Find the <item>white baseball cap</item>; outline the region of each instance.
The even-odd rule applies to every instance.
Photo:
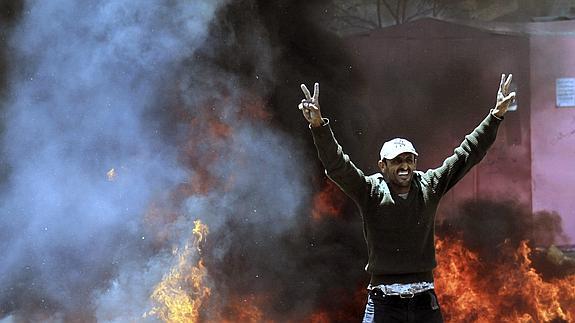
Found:
[[[384,143],[381,149],[380,154],[381,160],[388,159],[393,159],[400,154],[408,152],[418,156],[418,154],[415,149],[412,143],[406,139],[400,138],[395,138]]]

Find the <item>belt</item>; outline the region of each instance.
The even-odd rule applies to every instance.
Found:
[[[423,291],[414,292],[398,293],[386,293],[382,290],[378,288],[374,288],[370,291],[370,295],[377,297],[377,296],[384,297],[398,297],[402,299],[410,299],[426,293],[433,289],[431,289]]]
[[[421,282],[423,283],[399,284],[385,285],[369,286],[368,289],[381,292],[383,296],[398,296],[401,298],[412,298],[417,295],[430,290],[434,289],[434,283]]]
[[[385,295],[381,289],[377,288],[372,288],[369,293],[369,297],[374,300],[381,301],[386,300],[388,305],[394,305],[403,306],[408,302],[411,304],[417,304],[417,306],[428,306],[433,310],[439,309],[439,305],[433,289],[431,289],[424,291],[404,293],[397,294]]]

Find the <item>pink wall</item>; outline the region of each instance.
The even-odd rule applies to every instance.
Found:
[[[347,124],[348,129],[340,129],[338,137],[359,166],[373,165],[373,151],[378,151],[383,138],[401,136],[412,139],[421,155],[419,167],[423,170],[437,166],[482,118],[493,104],[500,73],[512,72],[518,89],[519,110],[509,113],[500,129],[497,140],[484,160],[444,198],[439,215],[449,216],[449,211],[456,210],[458,203],[473,198],[514,200],[527,209],[557,212],[563,219],[563,229],[575,244],[575,108],[555,108],[555,78],[575,77],[575,21],[498,26],[485,30],[426,19],[404,25],[384,29],[368,34],[358,35],[348,40],[349,52],[354,60],[354,70],[361,71],[366,85],[361,87],[360,105],[366,112]],[[409,120],[409,126],[389,120]],[[345,110],[346,120],[355,117]],[[345,138],[344,133],[362,134]]]
[[[398,136],[407,138],[413,141],[419,153],[418,168],[423,171],[439,166],[468,133],[474,129],[494,105],[501,73],[514,73],[514,83],[525,97],[519,99],[520,109],[509,114],[501,125],[497,138],[486,157],[443,198],[438,213],[439,220],[458,215],[460,204],[472,199],[514,201],[527,210],[531,210],[531,173],[529,88],[530,50],[528,35],[498,33],[432,19],[422,19],[407,24],[383,29],[367,34],[357,35],[348,41],[349,51],[354,60],[354,71],[360,71],[366,85],[362,87],[361,106],[366,116],[355,123],[363,135],[348,140],[344,147],[356,164],[365,170],[364,165],[374,164],[373,151],[378,151],[384,139]],[[352,128],[337,132],[340,143],[347,139],[342,136],[346,133],[358,133],[357,129]],[[347,120],[353,117],[345,110]]]
[[[547,32],[532,33],[530,45],[531,69],[531,119],[532,203],[534,211],[555,211],[562,217],[564,230],[575,243],[575,107],[569,108],[556,108],[555,103],[555,85],[556,79],[566,77],[575,78],[575,33],[551,36]],[[575,23],[566,22],[571,25],[569,29],[575,31]],[[556,23],[565,29],[566,23]]]

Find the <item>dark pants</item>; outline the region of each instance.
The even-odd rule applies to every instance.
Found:
[[[364,316],[363,323],[416,322],[428,323],[443,322],[443,318],[440,310],[435,292],[432,290],[417,294],[412,298],[402,298],[399,296],[386,296],[378,289],[372,289],[369,294]]]

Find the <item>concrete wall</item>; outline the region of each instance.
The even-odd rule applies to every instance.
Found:
[[[355,37],[349,41],[350,52],[355,61],[354,67],[362,72],[366,85],[363,89],[364,104],[360,109],[364,117],[344,131],[337,131],[338,138],[347,133],[361,133],[354,143],[351,139],[344,147],[363,170],[370,160],[374,164],[374,154],[385,140],[398,136],[412,140],[420,154],[417,168],[424,170],[440,166],[443,161],[463,139],[488,113],[495,103],[501,73],[514,73],[514,84],[523,95],[519,100],[519,110],[509,113],[500,128],[497,140],[483,161],[478,165],[444,197],[438,214],[440,218],[456,215],[460,204],[471,199],[487,199],[493,201],[514,201],[527,210],[531,210],[530,113],[529,40],[527,36],[502,34],[435,20],[426,19],[399,26],[392,27]]]
[[[562,217],[564,230],[575,244],[575,108],[556,108],[555,103],[555,82],[557,78],[568,77],[575,78],[575,22],[536,23],[525,25],[495,25],[490,31],[430,20],[424,20],[354,37],[348,41],[350,53],[355,61],[353,68],[363,72],[366,85],[360,94],[364,102],[359,115],[346,112],[347,122],[338,133],[360,166],[366,169],[375,164],[375,154],[384,140],[394,136],[402,136],[413,140],[421,155],[419,168],[436,167],[481,119],[494,101],[500,72],[512,72],[518,91],[518,111],[510,112],[502,125],[496,142],[483,162],[469,174],[444,198],[440,212],[446,215],[461,202],[469,199],[514,200],[527,209],[556,212]],[[346,139],[345,133],[360,134]]]
[[[575,107],[567,108],[556,108],[555,89],[556,79],[566,77],[575,78],[575,32],[571,35],[565,33],[559,36],[550,31],[533,33],[530,40],[531,74],[531,120],[532,202],[534,211],[555,211],[562,217],[564,230],[575,243]],[[575,31],[575,23],[571,22],[555,23],[565,30],[566,24],[572,24],[570,30]],[[532,27],[535,32],[537,27]]]

